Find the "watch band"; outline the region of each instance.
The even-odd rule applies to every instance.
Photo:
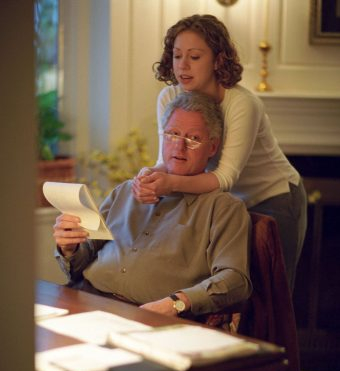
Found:
[[[174,302],[173,307],[177,312],[178,315],[184,311],[185,311],[185,303],[175,294],[170,294],[169,296]]]
[[[175,301],[180,300],[178,296],[175,294],[171,294],[169,295],[172,300]]]

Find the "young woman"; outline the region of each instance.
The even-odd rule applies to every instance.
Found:
[[[156,203],[160,196],[173,192],[204,193],[220,187],[243,199],[249,210],[273,216],[277,221],[280,232],[288,279],[291,289],[293,289],[296,268],[303,244],[306,227],[306,194],[299,174],[291,165],[279,147],[277,141],[272,132],[270,122],[261,100],[248,90],[238,84],[243,70],[236,51],[225,25],[212,15],[194,15],[180,20],[168,30],[164,42],[164,48],[161,60],[154,65],[156,78],[168,85],[159,93],[157,110],[159,136],[164,132],[160,121],[167,103],[183,91],[199,91],[210,95],[220,104],[224,117],[224,128],[223,147],[211,161],[207,172],[196,176],[178,176],[165,173],[162,164],[162,150],[160,141],[159,157],[155,167],[142,170],[134,182],[134,197],[142,203]]]

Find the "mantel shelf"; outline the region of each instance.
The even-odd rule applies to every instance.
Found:
[[[340,88],[339,91],[320,91],[322,90],[314,91],[280,91],[262,92],[254,91],[255,94],[262,98],[268,98],[299,99],[309,99],[330,100],[328,99],[340,100]]]

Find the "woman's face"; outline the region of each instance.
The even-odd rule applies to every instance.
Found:
[[[197,91],[209,94],[214,94],[217,83],[214,72],[216,65],[213,53],[203,38],[195,32],[188,30],[189,31],[184,31],[177,35],[174,43],[173,56],[173,70],[176,78],[182,88],[187,91]]]

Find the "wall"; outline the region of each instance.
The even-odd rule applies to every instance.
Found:
[[[34,218],[35,226],[35,233],[38,238],[37,238],[35,246],[36,250],[36,270],[35,274],[37,279],[40,279],[54,282],[60,284],[65,284],[67,281],[66,277],[58,265],[54,256],[55,244],[53,237],[53,232],[52,227],[55,223],[56,217],[60,214],[59,211],[51,207],[45,207],[36,209]]]
[[[258,44],[264,34],[263,1],[249,0],[240,0],[233,6],[223,7],[215,0],[104,0],[98,2],[88,0],[62,1],[65,41],[64,46],[65,114],[68,124],[72,126],[77,138],[72,149],[77,154],[86,153],[91,148],[111,149],[131,127],[139,127],[148,137],[152,155],[157,156],[157,136],[155,128],[155,108],[157,94],[163,85],[154,79],[151,66],[160,57],[163,37],[168,27],[182,17],[196,13],[212,13],[225,22],[237,46],[245,69],[242,83],[252,90],[260,81],[259,75],[261,60]],[[310,0],[269,0],[268,39],[272,46],[269,56],[269,81],[273,88],[273,92],[262,97],[272,114],[274,130],[280,140],[289,150],[301,152],[301,148],[291,148],[297,146],[295,133],[281,135],[284,130],[284,107],[295,105],[292,115],[299,110],[300,102],[306,108],[306,100],[313,107],[316,100],[325,101],[326,106],[337,104],[340,97],[340,46],[309,45],[309,24]],[[338,111],[332,110],[331,127],[327,136],[323,135],[323,142],[340,143]],[[299,114],[299,126],[292,128],[301,133],[307,129],[311,114],[315,117],[315,108],[308,112],[306,116]],[[309,138],[307,145],[312,144]]]
[[[1,235],[0,260],[0,331],[1,343],[0,370],[34,371],[34,325],[33,320],[34,284],[34,259],[35,253],[33,243],[33,213],[35,201],[35,176],[34,172],[35,156],[34,137],[36,125],[34,121],[34,75],[33,26],[33,2],[22,0],[2,0],[1,4],[0,19],[0,48],[1,52],[0,65],[0,137],[2,141],[0,159],[1,183],[0,182],[1,200],[0,231]]]

